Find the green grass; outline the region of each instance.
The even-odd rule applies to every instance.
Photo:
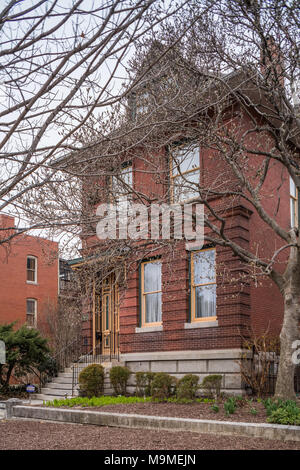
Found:
[[[151,401],[151,398],[134,397],[116,396],[118,397],[106,396],[99,397],[94,397],[90,398],[84,397],[78,397],[67,399],[56,399],[52,401],[43,402],[44,406],[67,407],[72,407],[76,406],[89,407],[99,407],[107,405],[139,403],[147,402]]]
[[[72,407],[76,406],[87,407],[99,407],[107,405],[128,404],[134,403],[155,402],[159,402],[162,400],[157,400],[150,397],[142,398],[144,397],[137,397],[133,396],[129,397],[121,396],[102,396],[100,397],[94,397],[90,398],[84,397],[78,397],[67,399],[56,399],[52,401],[43,402],[44,406],[55,407]],[[162,401],[173,403],[214,403],[215,399],[203,398],[199,398],[195,400],[179,399],[173,397]]]

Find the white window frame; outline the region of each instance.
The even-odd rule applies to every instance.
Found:
[[[194,184],[188,180],[189,176],[196,174],[198,175],[198,181],[200,184],[200,148],[199,144],[194,142],[170,148],[170,169],[171,203],[178,203],[186,201],[198,195],[197,190],[195,186],[195,195],[189,198],[187,198],[182,195],[178,198],[175,197],[176,187],[176,180],[182,179],[184,187],[190,187],[189,192],[193,192]],[[196,150],[198,154],[198,161],[195,166],[187,170],[182,171],[181,166],[183,162],[188,160],[190,154],[195,152]],[[176,157],[176,153],[178,157],[181,154],[185,154],[185,155],[181,163]]]
[[[298,190],[293,180],[290,175],[289,185],[290,191],[290,222],[291,228],[296,227],[298,227],[299,222],[298,217],[298,200],[299,202],[298,194]]]
[[[216,248],[207,248],[205,249],[191,252],[191,269],[190,267],[191,273],[191,323],[196,322],[205,322],[209,321],[212,322],[217,320],[217,314],[216,311],[214,316],[210,316],[196,317],[196,289],[202,287],[204,288],[208,286],[217,286],[216,277]],[[214,277],[213,281],[209,282],[207,281],[199,283],[195,283],[194,266],[194,259],[195,255],[199,255],[208,251],[215,251],[214,260]],[[217,304],[216,293],[215,295],[215,306],[217,310]]]
[[[37,321],[37,299],[31,298],[27,298],[26,301],[26,323],[28,327],[32,327],[32,328],[36,327]],[[29,312],[28,309],[28,302],[33,302],[34,308],[34,312]],[[29,325],[28,319],[29,315],[33,317],[33,321]]]
[[[32,284],[37,284],[37,270],[38,260],[36,256],[31,255],[27,255],[26,262],[26,282]],[[34,260],[35,262],[35,267],[34,271],[28,268],[27,264],[29,259]],[[28,274],[29,270],[30,272],[34,272],[34,279],[33,281],[28,279]]]
[[[160,290],[152,291],[145,291],[145,266],[149,264],[160,264],[161,269],[160,272],[160,276],[162,276],[162,266],[161,260],[158,259],[154,260],[144,261],[141,265],[141,278],[140,282],[141,290],[141,327],[154,327],[162,325],[162,299],[161,302],[161,317],[160,321],[156,322],[146,322],[147,315],[146,308],[146,299],[147,295],[156,294],[162,294],[162,277],[161,278]]]

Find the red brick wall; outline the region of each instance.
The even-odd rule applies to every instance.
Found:
[[[217,268],[218,274],[217,297],[217,308],[218,328],[184,329],[184,323],[188,321],[189,307],[188,256],[183,243],[178,243],[174,256],[169,259],[166,249],[162,255],[163,297],[162,295],[163,309],[162,314],[163,330],[151,333],[136,333],[135,328],[139,326],[139,286],[138,265],[133,273],[129,273],[127,290],[121,295],[120,316],[120,348],[122,353],[156,351],[236,348],[242,346],[243,338],[253,333],[258,334],[266,332],[273,335],[278,335],[281,328],[283,313],[283,301],[277,286],[268,278],[264,278],[260,275],[249,279],[248,270],[230,249],[217,247]],[[226,211],[228,236],[233,240],[270,260],[275,250],[282,246],[283,242],[260,218],[253,207],[242,198],[228,199],[223,198],[213,201],[214,207]],[[289,199],[289,176],[282,170],[282,166],[273,162],[270,166],[269,173],[262,192],[262,199],[265,210],[278,221],[281,226],[288,229],[290,220]],[[210,186],[223,184],[225,188],[230,184],[235,183],[236,179],[223,160],[219,159],[215,151],[201,149],[201,175]],[[167,162],[161,154],[157,161],[157,176],[153,170],[153,166],[147,171],[144,160],[134,159],[134,176],[135,190],[148,191],[150,196],[163,196],[163,191],[157,182],[162,180],[159,167]],[[252,133],[249,137],[250,141],[244,143],[257,149],[272,147],[272,142],[267,135],[256,136]],[[257,177],[256,171],[263,158],[252,154],[248,172],[254,185]],[[245,115],[243,119],[237,118],[237,135],[242,134],[249,126],[250,117]],[[275,267],[283,271],[288,251],[284,251],[280,256]],[[230,127],[235,124],[231,120]]]
[[[39,324],[44,323],[47,306],[48,302],[53,303],[57,303],[58,289],[58,244],[54,242],[38,237],[26,235],[19,235],[11,240],[9,244],[4,246],[0,244],[0,323],[9,323],[17,320],[17,328],[26,322],[26,298],[32,298],[37,300],[37,319]],[[37,284],[30,284],[26,282],[27,255],[32,255],[37,257]],[[14,225],[14,220],[1,214],[0,221],[1,226]]]
[[[233,254],[231,250],[220,247],[216,248],[217,276],[217,310],[218,326],[213,328],[206,328],[184,329],[184,324],[189,321],[189,253],[185,248],[185,242],[178,242],[176,249],[169,254],[166,248],[161,255],[162,269],[162,313],[163,331],[148,333],[136,333],[135,328],[140,326],[139,321],[139,283],[138,262],[134,272],[129,273],[127,289],[120,296],[120,349],[122,353],[154,351],[161,351],[236,348],[241,347],[242,342],[241,335],[246,336],[250,327],[250,287],[242,281],[241,275],[244,271],[244,266]],[[241,218],[246,219],[242,222],[247,226],[249,222],[249,214],[240,208],[230,215],[232,230],[240,232]],[[232,272],[236,279],[232,283]],[[241,232],[244,237],[245,228]]]

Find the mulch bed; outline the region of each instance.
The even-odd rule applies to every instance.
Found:
[[[235,422],[262,423],[266,423],[267,416],[265,408],[262,403],[255,403],[250,406],[258,411],[256,415],[251,414],[249,405],[238,406],[234,414],[227,415],[225,411],[223,403],[219,403],[219,412],[215,412],[211,409],[212,403],[191,403],[187,404],[175,403],[163,403],[148,402],[144,403],[126,404],[107,405],[99,407],[85,407],[77,406],[64,408],[69,409],[77,409],[92,412],[106,412],[126,414],[138,414],[154,416],[171,417],[198,419],[204,419]],[[35,405],[33,400],[32,405]]]
[[[178,432],[142,429],[124,429],[111,427],[47,422],[26,420],[1,420],[0,425],[0,450],[131,450],[211,450],[300,450],[300,443],[289,441],[284,442],[265,439],[251,438],[232,436],[225,436],[210,434],[201,434],[189,432]],[[104,462],[100,455],[97,456],[99,465]],[[79,456],[75,455],[76,461]]]
[[[188,404],[172,403],[154,403],[148,402],[146,403],[108,405],[97,408],[99,407],[79,408],[85,410],[118,413],[138,414],[158,416],[198,419],[205,419],[225,421],[261,423],[266,421],[267,416],[266,411],[262,403],[256,403],[251,407],[257,409],[257,415],[250,414],[250,407],[247,405],[237,408],[234,414],[227,415],[225,412],[223,403],[219,404],[219,412],[214,412],[211,408],[211,404],[203,403],[192,403]]]

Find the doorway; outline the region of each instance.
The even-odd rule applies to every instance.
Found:
[[[99,292],[95,292],[95,337],[94,342],[96,351],[94,353],[110,358],[115,357],[119,355],[119,298],[118,287],[113,273],[103,280],[101,288]]]

